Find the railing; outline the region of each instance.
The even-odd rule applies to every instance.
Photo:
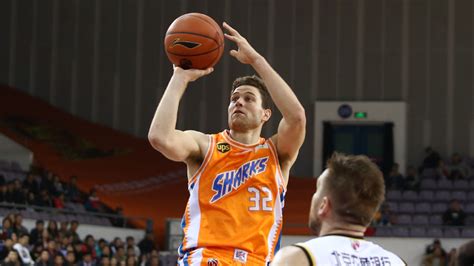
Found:
[[[80,211],[67,209],[60,209],[56,208],[46,207],[31,205],[18,204],[2,202],[0,204],[0,208],[8,209],[19,212],[20,211],[27,210],[36,212],[41,213],[41,212],[51,214],[53,219],[55,215],[77,215],[93,217],[101,218],[105,218],[121,222],[119,227],[126,227],[132,225],[131,221],[137,221],[141,220],[145,222],[147,231],[151,231],[153,227],[153,220],[147,217],[135,216],[126,216],[115,214],[95,212]]]

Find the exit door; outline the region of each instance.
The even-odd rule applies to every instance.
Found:
[[[381,169],[385,174],[389,172],[393,162],[393,123],[367,124],[343,124],[328,122],[324,122],[323,145],[323,166],[331,154],[336,151],[348,154],[361,155],[365,155],[372,159]]]

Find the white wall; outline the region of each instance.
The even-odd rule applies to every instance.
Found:
[[[93,225],[83,224],[79,224],[78,231],[77,231],[79,235],[82,240],[89,234],[93,235],[95,239],[103,238],[108,241],[112,241],[116,237],[120,237],[123,241],[128,236],[133,236],[137,244],[145,235],[145,231],[141,229],[137,229],[123,228],[112,227]],[[30,232],[35,226],[36,220],[28,219],[23,219],[23,224]],[[47,221],[45,221],[45,226],[47,226]],[[3,217],[0,218],[3,220]]]
[[[33,158],[33,154],[30,150],[8,138],[8,137],[0,133],[0,160],[9,161],[13,161],[18,162],[23,170],[28,170],[32,162]]]
[[[366,240],[372,241],[380,245],[386,249],[393,252],[398,255],[407,262],[407,265],[420,265],[426,246],[433,242],[433,238],[398,238],[376,237],[366,238]],[[448,252],[453,248],[456,248],[463,244],[471,239],[461,239],[441,238],[441,243],[444,249]],[[282,247],[301,242],[307,241],[311,239],[311,236],[282,236]]]
[[[403,102],[346,102],[330,101],[332,102],[316,101],[315,106],[314,115],[315,119],[314,128],[314,153],[313,176],[319,176],[323,168],[322,162],[323,156],[322,152],[323,146],[323,122],[327,121],[352,124],[357,123],[390,122],[394,124],[393,132],[394,140],[394,160],[399,164],[401,173],[404,173],[406,168],[406,104]],[[347,104],[351,106],[354,112],[367,112],[367,119],[357,119],[352,116],[345,119],[341,118],[338,114],[338,108],[343,104]]]

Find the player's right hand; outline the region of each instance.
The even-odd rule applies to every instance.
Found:
[[[182,78],[186,83],[195,81],[196,80],[213,72],[214,69],[212,67],[204,70],[196,69],[188,69],[186,70],[178,66],[174,65],[173,64],[174,73],[173,75],[177,77]]]

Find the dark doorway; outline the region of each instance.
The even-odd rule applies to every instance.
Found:
[[[331,122],[324,122],[323,145],[323,167],[325,163],[334,151],[341,152],[347,154],[352,154],[357,155],[361,154],[366,155],[374,161],[380,167],[384,174],[389,172],[393,163],[394,154],[393,153],[393,123],[361,124],[343,124]]]

